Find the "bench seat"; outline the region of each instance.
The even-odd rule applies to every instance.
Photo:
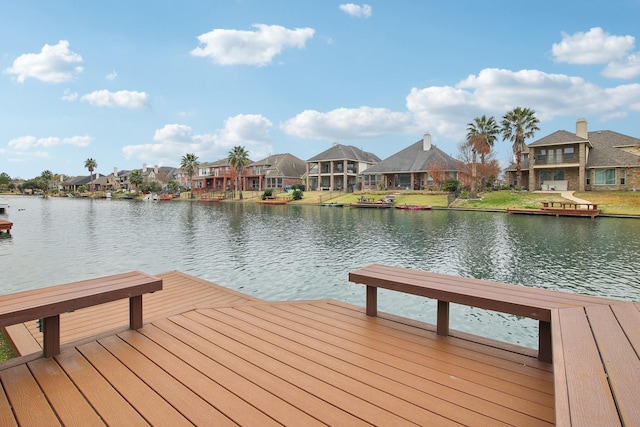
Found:
[[[128,298],[130,302],[130,329],[137,329],[142,327],[142,294],[151,293],[162,289],[162,280],[153,276],[137,271],[61,285],[9,294],[0,296],[0,328],[42,318],[44,338],[43,350],[46,358],[59,353],[60,349],[59,318],[60,314],[121,299]]]
[[[561,292],[529,287],[454,276],[377,264],[372,264],[349,273],[349,281],[367,285],[367,314],[375,317],[377,310],[377,288],[388,289],[438,300],[437,333],[446,337],[449,332],[449,303],[454,303],[531,318],[539,321],[539,360],[551,363],[552,356],[550,323],[551,319],[551,311],[555,309],[617,303],[618,300]]]
[[[450,302],[533,318],[540,320],[539,360],[553,362],[556,426],[603,426],[640,425],[640,304],[617,300],[446,275],[402,268],[373,264],[349,273],[349,281],[367,285],[367,315],[377,316],[377,287],[438,299],[437,333],[448,336],[449,306]]]

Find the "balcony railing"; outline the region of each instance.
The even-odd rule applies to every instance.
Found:
[[[571,164],[575,164],[579,162],[577,156],[565,156],[561,159],[555,158],[551,159],[546,156],[537,156],[535,160],[535,166],[546,165]]]

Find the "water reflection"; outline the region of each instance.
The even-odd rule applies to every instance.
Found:
[[[152,273],[179,270],[269,300],[315,299],[334,298],[364,306],[364,287],[347,282],[347,273],[355,268],[375,262],[456,275],[627,299],[640,300],[640,284],[636,272],[640,270],[640,229],[635,220],[538,217],[475,212],[442,211],[416,212],[299,206],[186,202],[152,202],[15,197],[5,217],[14,222],[13,238],[0,240],[0,261],[4,267],[0,292],[5,293],[137,269]],[[537,334],[534,321],[517,322],[513,317],[455,305],[452,309],[452,327],[534,347]],[[435,322],[435,301],[381,290],[379,309],[430,322]]]

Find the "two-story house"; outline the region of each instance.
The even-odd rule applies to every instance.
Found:
[[[521,185],[530,191],[541,190],[569,190],[574,191],[597,190],[619,190],[640,188],[640,139],[608,130],[589,132],[587,128],[587,121],[583,118],[577,120],[575,134],[564,130],[557,131],[541,139],[529,144],[521,162],[521,170],[522,174]],[[510,183],[516,183],[516,167],[512,164],[505,172]]]
[[[284,190],[285,187],[302,184],[302,178],[306,169],[305,162],[289,153],[271,155],[266,158],[248,165],[243,172],[243,178],[245,181],[245,189],[262,191],[266,189]]]
[[[204,162],[200,164],[196,175],[192,176],[192,184],[194,193],[220,192],[229,191],[234,187],[236,173],[233,167],[229,165],[228,159],[225,158],[214,162]]]
[[[356,188],[358,176],[370,167],[380,162],[380,158],[373,154],[352,146],[341,145],[335,142],[332,147],[306,161],[307,190],[341,190],[352,191]]]

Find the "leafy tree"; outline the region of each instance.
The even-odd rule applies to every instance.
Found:
[[[244,147],[240,146],[235,146],[230,151],[228,155],[228,161],[230,165],[236,170],[236,187],[239,191],[239,199],[243,198],[241,185],[242,185],[241,175],[244,167],[249,163],[248,152]]]
[[[179,182],[176,180],[170,180],[168,183],[167,188],[169,192],[174,193],[178,192],[179,191],[181,186]]]
[[[180,165],[182,170],[188,175],[189,179],[189,183],[190,197],[193,198],[192,177],[195,172],[199,167],[198,156],[192,153],[189,153],[184,155],[181,159],[181,163]]]
[[[53,174],[50,170],[46,170],[41,173],[40,178],[42,182],[42,187],[41,187],[45,194],[49,193],[48,192],[50,183],[53,178]]]
[[[490,153],[501,130],[493,116],[488,118],[484,115],[481,117],[476,117],[472,122],[467,124],[467,140],[471,147],[473,155],[473,167],[475,171],[476,153],[480,154],[483,174],[481,178],[482,182],[482,188],[485,188],[485,180],[486,178],[484,174],[486,161],[486,156]]]
[[[11,182],[11,178],[7,173],[3,172],[1,173],[0,174],[0,187],[8,187],[9,183]]]
[[[143,177],[140,171],[141,170],[136,169],[131,172],[129,176],[129,180],[130,184],[134,185],[136,189],[136,193],[138,193],[140,186],[143,182]]]
[[[539,129],[537,125],[539,121],[535,115],[535,111],[531,109],[527,108],[516,107],[514,110],[510,111],[503,116],[501,131],[503,140],[508,140],[513,143],[512,147],[514,155],[516,159],[516,186],[520,188],[521,182],[521,159],[522,153],[526,147],[525,142],[525,138],[532,138]]]
[[[95,189],[93,183],[94,176],[93,175],[94,170],[97,168],[97,164],[96,160],[92,158],[88,158],[85,162],[84,168],[85,167],[90,172],[91,188],[93,192]]]

